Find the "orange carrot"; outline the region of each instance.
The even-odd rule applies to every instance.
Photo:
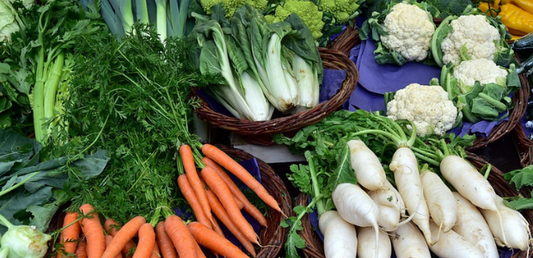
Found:
[[[106,247],[109,247],[113,238],[113,236],[108,234],[109,235],[105,235],[106,245]],[[114,257],[116,258],[122,258],[122,255],[120,253],[116,256]]]
[[[179,216],[175,215],[169,215],[165,220],[165,231],[169,237],[172,241],[175,247],[180,258],[197,258],[197,251],[195,247],[195,241],[187,227]]]
[[[199,177],[196,167],[193,153],[191,148],[188,144],[184,144],[179,147],[179,152],[183,165],[185,173],[186,174],[190,184],[195,193],[197,198],[206,217],[211,221],[212,217],[211,211],[207,201],[207,197],[205,195],[204,186]]]
[[[104,252],[106,247],[105,243],[104,230],[100,221],[99,216],[92,205],[85,203],[80,208],[81,214],[88,217],[83,217],[80,221],[81,229],[86,238],[87,246],[87,254],[88,258],[101,258]]]
[[[122,250],[126,244],[128,242],[136,236],[138,232],[140,227],[147,222],[145,218],[141,216],[136,216],[129,221],[123,226],[118,230],[113,238],[111,243],[106,249],[101,258],[112,258],[120,254]]]
[[[245,211],[246,211],[262,226],[267,226],[267,221],[263,214],[256,206],[252,204],[226,172],[225,172],[223,168],[218,165],[218,164],[208,157],[202,158],[202,162],[207,165],[212,167],[222,178],[226,183],[235,197],[242,202],[243,207]]]
[[[207,190],[207,197],[213,212],[222,222],[228,229],[238,240],[253,257],[256,257],[256,253],[253,245],[242,233],[235,225],[216,196],[211,190]]]
[[[85,238],[81,238],[76,250],[75,255],[78,258],[87,258],[87,243]]]
[[[59,242],[61,246],[59,248],[57,258],[66,257],[66,255],[75,253],[80,235],[81,230],[79,222],[77,221],[79,214],[78,212],[71,212],[67,211],[63,220],[63,228],[60,234]]]
[[[211,228],[212,228],[211,224],[212,224],[211,220],[207,217],[202,206],[198,197],[191,184],[188,175],[183,174],[178,177],[177,182],[180,190],[190,206],[198,222],[199,222]],[[201,190],[204,191],[204,189]]]
[[[192,222],[188,224],[189,230],[193,236],[199,244],[206,247],[215,253],[226,257],[239,258],[248,258],[248,256],[226,238],[222,237],[214,231],[206,227],[202,224],[197,222]]]
[[[194,238],[194,243],[197,255],[198,258],[207,258],[197,241]],[[216,254],[215,255],[216,257],[220,257]]]
[[[202,178],[213,192],[218,198],[221,202],[228,215],[232,218],[234,223],[241,231],[245,235],[247,239],[254,243],[258,244],[258,238],[253,228],[250,223],[246,220],[240,210],[237,206],[233,198],[232,194],[227,185],[217,173],[209,166],[205,166],[202,170],[200,174]]]
[[[160,250],[157,243],[157,234],[156,236],[156,240],[153,246],[153,248],[150,258],[158,258],[162,257],[161,254]]]
[[[222,150],[215,146],[210,144],[204,144],[202,147],[203,154],[210,158],[233,174],[238,178],[253,191],[255,192],[260,199],[264,201],[267,205],[276,210],[282,213],[281,209],[278,203],[268,192],[260,182],[256,179],[243,167]]]
[[[220,234],[221,236],[225,237],[225,235],[222,229],[218,223],[215,217],[214,219],[213,217],[212,222],[212,229],[216,232]]]
[[[157,241],[162,257],[167,258],[177,258],[177,255],[176,250],[171,240],[165,231],[165,223],[164,221],[160,221],[156,226],[156,237]]]
[[[144,223],[138,230],[138,244],[135,252],[133,256],[133,258],[141,258],[150,257],[152,254],[156,240],[155,241],[156,237],[153,227],[150,223]]]
[[[108,218],[104,223],[104,228],[107,233],[113,236],[115,236],[116,232],[120,229],[120,224],[111,218]],[[131,240],[123,247],[122,251],[122,255],[126,257],[131,257],[131,255],[128,255],[133,248],[136,248],[136,243]]]

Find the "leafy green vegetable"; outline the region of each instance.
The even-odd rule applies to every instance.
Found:
[[[472,5],[472,0],[425,0],[428,4],[428,11],[430,11],[435,18],[445,18],[452,15],[461,15],[466,8],[470,5]]]
[[[11,129],[5,130],[1,129],[0,135],[0,181],[2,188],[0,194],[0,212],[7,220],[16,225],[34,225],[41,231],[46,231],[53,216],[60,206],[64,204],[72,198],[79,187],[85,187],[85,181],[99,175],[105,168],[109,159],[103,151],[96,151],[94,155],[82,156],[65,156],[54,159],[43,160],[47,150],[42,148],[39,142]],[[5,228],[1,228],[3,233]]]
[[[184,143],[189,144],[194,151],[198,151],[200,142],[198,136],[192,133],[193,108],[197,105],[197,100],[191,97],[191,86],[205,86],[206,81],[213,79],[201,75],[187,54],[191,51],[193,44],[185,38],[169,37],[164,45],[161,41],[156,31],[138,22],[133,27],[133,32],[119,41],[111,34],[103,32],[93,37],[80,37],[75,44],[84,55],[77,55],[72,80],[71,99],[66,105],[66,119],[70,126],[69,137],[78,142],[78,148],[66,148],[64,152],[76,154],[80,152],[79,146],[86,146],[82,153],[92,153],[98,149],[109,150],[110,160],[104,174],[89,181],[87,186],[78,190],[78,195],[73,201],[73,207],[89,202],[102,214],[123,223],[135,216],[143,216],[154,225],[167,215],[174,214],[174,209],[178,207],[185,209],[190,206],[180,196],[176,180],[182,168],[177,153],[177,147]]]

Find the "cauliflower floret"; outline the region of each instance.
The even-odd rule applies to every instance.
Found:
[[[384,18],[384,28],[388,35],[382,35],[380,38],[383,45],[388,48],[397,52],[409,61],[423,61],[427,56],[432,36],[435,31],[435,24],[428,18],[430,17],[428,12],[415,5],[403,3],[398,3],[392,7],[391,12]]]
[[[475,81],[479,81],[483,85],[489,83],[496,83],[501,85],[505,85],[508,72],[505,68],[497,65],[493,60],[485,59],[475,59],[473,60],[468,60],[461,62],[454,68],[453,73],[453,77],[457,79],[460,82],[467,86],[473,86],[475,83]]]
[[[443,53],[443,63],[447,64],[451,62],[456,65],[461,61],[460,55],[461,49],[464,45],[466,47],[468,56],[472,59],[494,59],[494,55],[497,51],[496,45],[493,41],[499,41],[501,36],[497,28],[491,25],[485,15],[463,15],[454,20],[450,23],[452,30],[443,40],[441,46]]]
[[[393,120],[400,120],[405,119],[413,122],[416,127],[417,135],[422,136],[431,134],[442,135],[447,131],[452,128],[455,123],[457,117],[458,111],[453,102],[448,99],[448,93],[440,86],[433,86],[421,85],[417,83],[412,83],[404,88],[397,91],[394,96],[394,99],[387,103],[387,116]]]
[[[265,18],[269,23],[280,22],[286,19],[290,14],[294,13],[304,22],[311,32],[315,40],[319,39],[323,35],[322,30],[325,24],[322,19],[323,17],[323,12],[318,10],[318,8],[313,2],[309,1],[292,0],[288,0],[282,5],[277,5],[274,15],[266,15]]]

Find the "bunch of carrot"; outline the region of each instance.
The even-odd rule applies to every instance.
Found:
[[[261,211],[249,201],[226,172],[229,171],[256,193],[258,197],[275,210],[282,212],[277,202],[266,190],[247,170],[216,146],[204,143],[201,150],[204,155],[197,163],[198,158],[189,145],[180,145],[179,152],[183,167],[183,171],[177,179],[180,190],[191,207],[197,221],[186,222],[176,215],[171,215],[154,225],[149,224],[143,216],[136,216],[122,226],[111,218],[101,220],[97,211],[89,203],[79,207],[79,211],[67,212],[63,221],[56,257],[72,257],[105,258],[128,257],[139,258],[158,257],[206,257],[200,246],[205,247],[215,254],[227,257],[249,257],[246,253],[226,238],[217,221],[221,221],[242,245],[251,256],[256,256],[254,244],[259,244],[259,239],[250,223],[244,217],[240,209],[246,210],[261,226],[266,226],[267,222]]]

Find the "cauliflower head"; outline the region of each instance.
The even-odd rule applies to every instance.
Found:
[[[380,39],[383,45],[387,48],[397,52],[408,61],[423,61],[428,55],[432,37],[435,30],[435,26],[431,19],[429,13],[416,5],[404,3],[398,3],[392,7],[391,12],[385,17],[383,26],[388,35],[381,35]]]
[[[442,135],[447,131],[453,128],[457,118],[458,110],[452,101],[448,99],[448,93],[440,86],[429,86],[416,83],[412,83],[402,89],[395,92],[394,99],[388,102],[386,110],[388,117],[393,120],[400,120],[405,119],[413,122],[416,127],[417,135],[421,136],[433,134]]]
[[[351,0],[323,0],[319,2],[319,9],[323,11],[331,14],[336,20],[336,24],[346,24],[349,20],[354,18],[358,15],[360,6],[357,1]]]
[[[277,6],[273,15],[266,15],[265,18],[269,23],[280,22],[286,19],[290,14],[295,13],[306,25],[310,30],[315,40],[319,39],[323,35],[322,30],[325,24],[322,19],[323,17],[323,12],[319,10],[317,6],[313,2],[309,1],[299,0],[288,0],[282,5]]]
[[[217,4],[221,3],[223,7],[225,12],[225,16],[228,18],[232,17],[234,13],[237,8],[243,6],[248,3],[253,7],[259,10],[265,10],[268,4],[268,0],[200,0],[200,4],[205,12],[208,14],[211,14],[211,8]]]
[[[474,86],[475,81],[479,81],[482,85],[490,83],[495,83],[503,86],[507,84],[506,83],[508,72],[505,68],[497,65],[493,60],[489,59],[475,59],[463,61],[453,68],[453,77],[457,79],[460,83],[466,86]]]
[[[452,30],[443,40],[441,46],[443,54],[443,64],[447,64],[451,62],[456,65],[463,60],[461,57],[461,51],[464,47],[470,60],[471,59],[489,59],[493,60],[495,54],[498,50],[495,41],[499,43],[501,36],[499,30],[490,24],[485,15],[462,15],[450,22]]]

